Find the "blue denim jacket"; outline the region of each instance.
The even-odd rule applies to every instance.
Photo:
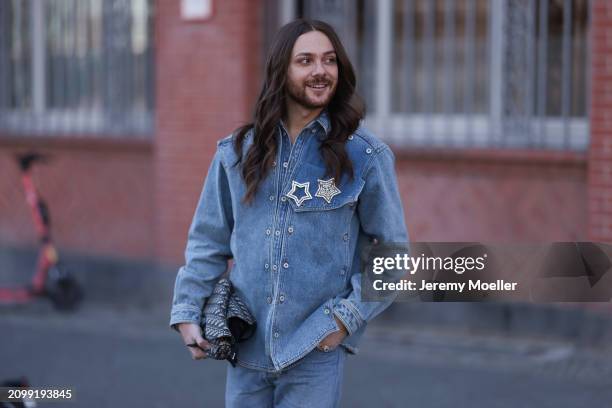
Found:
[[[226,270],[228,259],[233,258],[230,277],[239,296],[243,298],[256,319],[258,326],[254,336],[239,346],[238,363],[246,367],[270,371],[286,368],[313,350],[324,337],[339,329],[333,316],[339,318],[350,333],[341,344],[354,354],[367,322],[387,307],[390,302],[361,302],[360,249],[374,240],[381,242],[409,242],[394,167],[394,156],[388,146],[362,127],[349,137],[345,147],[354,167],[354,178],[343,175],[341,183],[334,183],[324,176],[325,166],[318,147],[331,126],[326,112],[303,128],[293,145],[281,123],[278,128],[279,148],[274,166],[260,186],[254,201],[249,206],[242,204],[245,188],[236,159],[232,136],[219,140],[189,232],[185,255],[187,263],[179,269],[176,279],[170,323],[199,322],[204,301],[211,294],[214,284]],[[254,138],[249,133],[242,148],[245,155]]]

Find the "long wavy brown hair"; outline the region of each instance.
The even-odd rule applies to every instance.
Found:
[[[319,31],[326,35],[334,47],[338,68],[338,79],[335,93],[327,107],[331,128],[326,138],[321,142],[320,151],[326,166],[326,176],[332,176],[339,181],[344,173],[353,178],[353,167],[345,148],[345,141],[357,128],[365,113],[364,104],[356,93],[356,79],[354,69],[342,44],[333,28],[324,22],[316,20],[298,19],[282,27],[275,36],[267,59],[263,86],[256,102],[253,121],[235,130],[234,146],[238,159],[234,165],[242,164],[241,173],[246,186],[246,192],[242,202],[252,203],[260,184],[265,178],[273,165],[277,152],[276,130],[280,120],[286,117],[287,75],[292,50],[298,37],[307,32]],[[248,133],[252,128],[254,140],[243,160],[242,155],[242,147]]]

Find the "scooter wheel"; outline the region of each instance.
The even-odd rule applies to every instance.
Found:
[[[51,280],[50,284],[47,290],[47,294],[56,309],[64,311],[72,311],[77,309],[83,298],[83,291],[81,286],[75,278],[63,270],[62,272],[58,273],[56,278]]]

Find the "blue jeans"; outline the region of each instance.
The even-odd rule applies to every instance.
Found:
[[[323,408],[338,407],[340,400],[346,351],[340,346],[327,353],[315,349],[294,365],[278,372],[269,372],[251,369],[239,366],[234,367],[228,366],[226,386],[226,408],[251,407],[255,408],[274,407],[282,408],[296,407]]]

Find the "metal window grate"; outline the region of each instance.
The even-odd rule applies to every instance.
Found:
[[[152,134],[154,101],[153,26],[153,0],[0,0],[0,131],[16,134],[41,135],[81,135],[147,137]]]
[[[367,124],[394,144],[427,146],[544,148],[566,150],[583,150],[587,148],[589,135],[588,114],[588,61],[590,49],[588,34],[590,0],[363,0],[356,2],[345,0],[303,0],[298,3],[305,16],[331,22],[355,50],[351,56],[358,67],[361,91],[368,104]],[[345,13],[348,3],[357,7],[357,12]],[[344,25],[358,28],[352,36]]]

